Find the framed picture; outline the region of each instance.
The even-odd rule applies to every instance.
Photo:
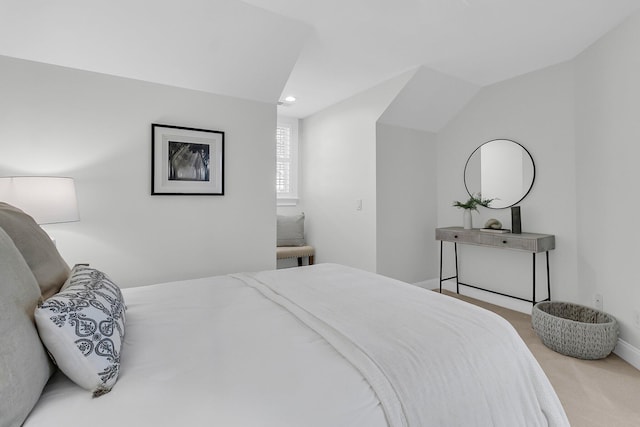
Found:
[[[224,132],[219,131],[158,124],[152,124],[152,184],[151,195],[224,195]]]

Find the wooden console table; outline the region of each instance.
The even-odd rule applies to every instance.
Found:
[[[460,227],[436,228],[436,240],[440,240],[440,292],[442,292],[442,281],[456,278],[456,292],[459,293],[459,286],[461,285],[517,299],[535,304],[536,300],[536,254],[544,252],[546,256],[546,269],[548,297],[542,301],[551,300],[551,291],[549,267],[549,251],[555,249],[555,235],[528,233],[519,234],[486,232],[479,229],[464,229]],[[532,299],[530,300],[464,283],[459,281],[457,244],[463,244],[522,251],[532,253],[533,264]],[[442,278],[443,256],[443,245],[444,241],[454,243],[455,263],[455,275],[447,278]]]

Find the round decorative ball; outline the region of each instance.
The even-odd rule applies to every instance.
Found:
[[[486,221],[484,228],[496,229],[500,229],[502,228],[502,224],[499,220],[492,218]]]

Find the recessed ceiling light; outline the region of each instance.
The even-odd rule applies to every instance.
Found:
[[[292,103],[296,101],[296,97],[294,96],[288,95],[290,96],[285,97],[285,99],[284,100],[289,103]]]

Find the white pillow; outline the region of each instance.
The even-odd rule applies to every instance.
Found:
[[[54,360],[62,372],[78,385],[92,392],[95,397],[109,392],[117,380],[120,366],[120,351],[124,336],[125,314],[125,304],[120,290],[104,273],[84,265],[77,265],[73,269],[69,278],[60,291],[45,301],[36,309],[35,320],[42,340]]]

